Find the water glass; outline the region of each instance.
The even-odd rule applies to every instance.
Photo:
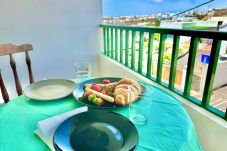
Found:
[[[88,63],[75,63],[74,69],[75,68],[76,79],[76,83],[80,83],[90,78],[91,74],[91,65]]]
[[[132,85],[131,84],[128,88],[128,99],[130,104],[129,105],[129,110],[130,120],[135,124],[146,124],[148,120],[149,116],[149,113],[152,102],[153,90],[152,86],[144,84],[139,84],[141,85],[143,89],[141,94],[135,93],[135,87]],[[140,97],[135,101],[134,101],[135,99],[135,97]]]

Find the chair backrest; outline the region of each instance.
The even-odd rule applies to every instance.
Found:
[[[10,60],[10,64],[13,72],[16,89],[18,96],[22,94],[22,90],[19,78],[17,72],[15,60],[14,61],[13,54],[16,53],[20,53],[24,52],[25,54],[25,60],[27,65],[29,76],[30,83],[33,83],[34,81],[31,65],[31,61],[29,56],[28,51],[33,50],[33,48],[31,44],[25,44],[17,46],[12,44],[0,44],[0,56],[4,56],[9,55]],[[3,80],[1,73],[1,68],[0,70],[0,87],[2,94],[3,99],[5,103],[9,102],[9,96]]]

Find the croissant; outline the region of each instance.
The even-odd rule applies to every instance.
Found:
[[[122,84],[132,85],[136,88],[139,93],[143,92],[142,91],[142,87],[135,81],[130,79],[121,79],[120,81],[116,83],[116,86]]]
[[[124,105],[128,105],[128,104],[137,100],[142,91],[142,87],[135,81],[128,79],[123,79],[121,80],[116,84],[114,92],[115,102],[116,104],[126,106]],[[131,88],[129,91],[129,86],[131,86]]]

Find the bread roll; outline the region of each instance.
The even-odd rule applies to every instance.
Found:
[[[132,102],[136,101],[139,97],[140,93],[141,95],[142,88],[137,82],[129,79],[123,79],[121,80],[117,83],[114,91],[115,103],[119,105],[123,105],[123,106],[127,105]]]
[[[142,92],[142,88],[136,81],[129,79],[121,79],[120,81],[116,83],[116,87],[117,86],[121,84],[133,85],[138,91],[140,94]]]

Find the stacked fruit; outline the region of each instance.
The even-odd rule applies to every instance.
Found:
[[[87,84],[86,86],[85,84],[85,91],[83,97],[84,98],[85,98],[91,102],[95,105],[99,106],[103,106],[104,105],[106,101],[111,102],[114,100],[114,94],[113,96],[114,88],[114,84],[111,84],[109,80],[103,80],[102,83],[104,84],[98,84],[94,83],[91,85]]]

